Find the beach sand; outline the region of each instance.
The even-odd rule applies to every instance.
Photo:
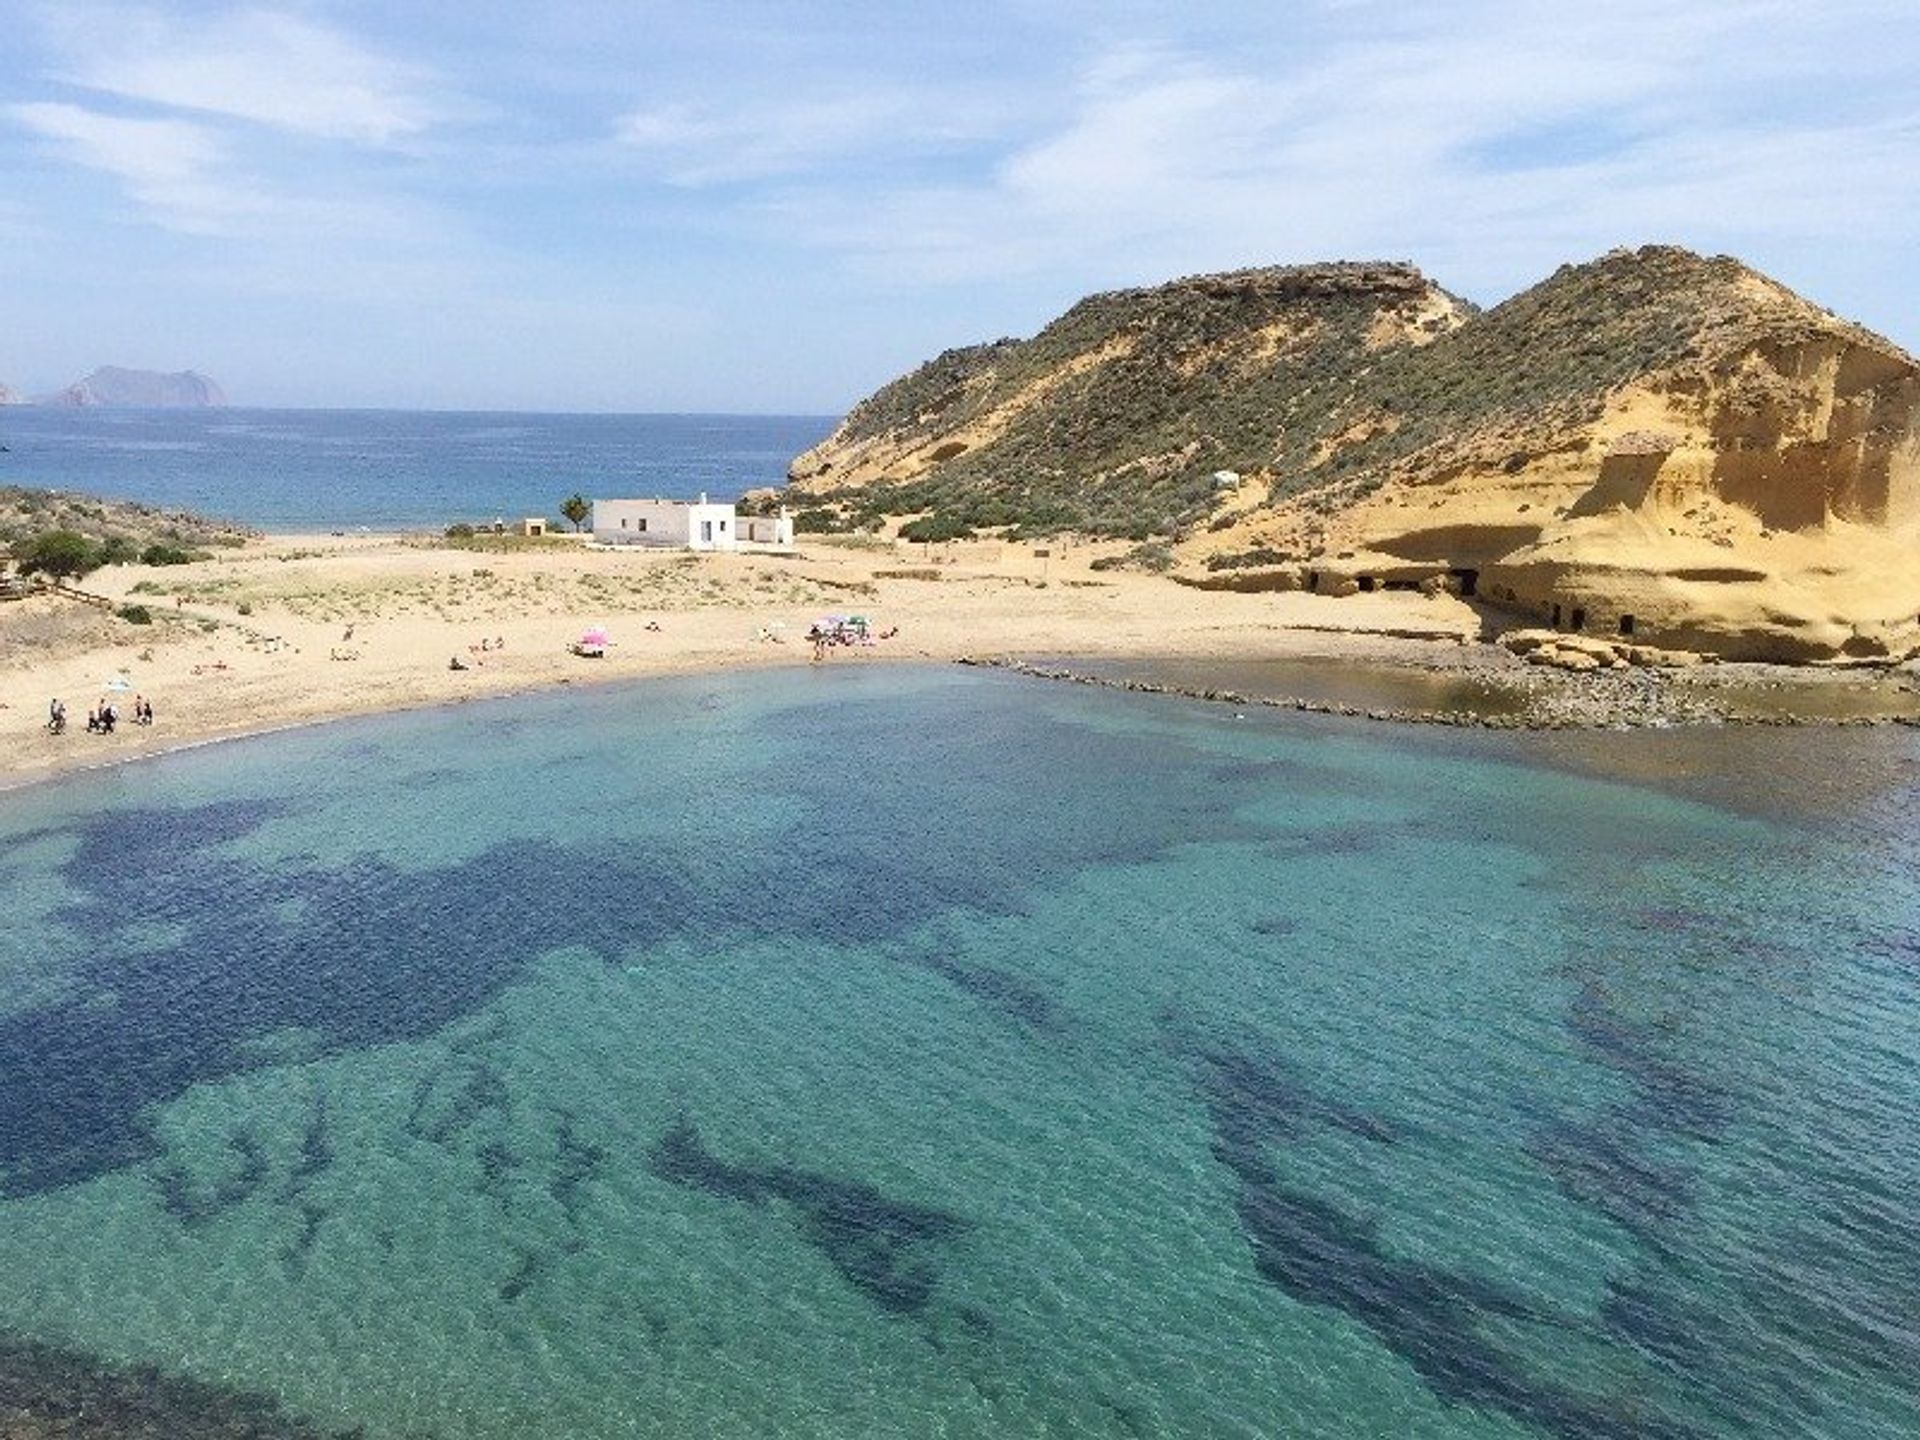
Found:
[[[1920,681],[1911,668],[1873,673],[1714,665],[1665,677],[1644,670],[1575,677],[1526,665],[1486,639],[1495,620],[1454,596],[1392,591],[1346,597],[1200,591],[1151,574],[1092,566],[1125,546],[1036,547],[991,541],[926,546],[810,538],[792,553],[703,554],[505,540],[472,550],[413,536],[271,537],[184,567],[115,566],[88,577],[81,588],[105,606],[44,594],[0,606],[0,787],[200,742],[362,713],[446,704],[531,689],[697,671],[785,665],[976,661],[1079,662],[1077,674],[1201,695],[1217,688],[1324,697],[1329,674],[1343,699],[1301,706],[1393,718],[1463,719],[1451,700],[1407,701],[1409,674],[1460,678],[1499,695],[1478,713],[1499,723],[1582,726],[1732,720],[1768,723],[1920,718]],[[815,658],[806,631],[823,614],[864,614],[882,639]],[[121,722],[112,736],[87,733],[85,717],[119,677]],[[572,654],[571,643],[596,626],[611,639],[602,659]],[[58,696],[69,710],[66,734],[47,734],[48,703]],[[129,724],[136,693],[155,707],[152,727]],[[131,625],[113,610],[144,604],[154,623]],[[1263,690],[1245,678],[1264,667],[1275,681]]]
[[[1119,546],[1035,549],[996,541],[928,547],[806,541],[791,555],[597,549],[566,542],[472,551],[399,536],[281,536],[184,567],[114,566],[86,578],[82,590],[117,603],[146,605],[154,623],[139,627],[74,599],[40,596],[0,606],[0,783],[14,783],[206,740],[361,713],[443,704],[554,685],[718,669],[815,663],[805,633],[822,614],[860,613],[893,638],[827,652],[829,666],[985,657],[1098,656],[1213,658],[1325,657],[1404,664],[1508,664],[1505,654],[1479,644],[1481,617],[1454,597],[1398,593],[1348,597],[1200,592],[1153,575],[1090,567]],[[86,733],[85,717],[117,675],[132,687],[118,696],[122,722],[110,737]],[[592,626],[604,627],[612,642],[601,660],[575,656],[569,645]],[[57,738],[43,728],[52,697],[65,701],[70,727]],[[136,692],[156,709],[151,728],[129,724]]]

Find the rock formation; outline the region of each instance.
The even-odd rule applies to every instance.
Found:
[[[876,513],[948,516],[947,531],[992,524],[1167,537],[1182,575],[1198,584],[1250,589],[1306,587],[1331,593],[1427,583],[1466,589],[1520,623],[1629,640],[1638,648],[1781,660],[1900,657],[1920,651],[1920,363],[1884,339],[1835,317],[1735,261],[1655,246],[1572,267],[1480,314],[1403,266],[1335,266],[1249,272],[1091,299],[1033,339],[953,352],[863,402],[829,440],[794,463],[795,501],[857,520]]]
[[[219,407],[228,403],[220,386],[209,377],[190,370],[171,374],[106,366],[54,394],[40,397],[40,404],[70,407]]]

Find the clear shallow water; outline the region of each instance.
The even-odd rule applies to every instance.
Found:
[[[1352,659],[1308,656],[1237,660],[1172,656],[1152,657],[1075,657],[1041,660],[1108,681],[1154,683],[1192,691],[1225,690],[1256,698],[1299,699],[1318,704],[1417,711],[1454,711],[1493,716],[1518,716],[1525,708],[1525,695],[1497,674],[1483,675],[1444,670],[1427,671],[1400,664],[1370,664]]]
[[[286,1434],[364,1426],[368,1435],[1216,1435],[1508,1437],[1908,1436],[1919,1432],[1920,902],[1911,856],[1920,821],[1912,736],[1848,736],[1851,801],[1835,802],[1818,742],[1758,757],[1773,803],[1747,811],[1587,773],[1643,737],[1428,736],[939,670],[704,678],[357,722],[182,755],[0,799],[0,1371],[115,1398],[112,1374],[147,1363],[182,1379],[176,1428],[206,1432],[234,1393],[271,1397]]]
[[[247,410],[71,410],[30,408],[0,409],[0,483],[81,491],[231,519],[272,531],[439,528],[455,521],[555,515],[567,495],[657,494],[732,499],[751,487],[783,484],[790,459],[826,436],[835,422],[827,417],[683,415],[576,415],[384,411]]]

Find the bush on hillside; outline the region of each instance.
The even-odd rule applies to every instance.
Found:
[[[80,533],[70,530],[52,530],[13,546],[13,557],[22,574],[43,573],[56,579],[79,578],[107,563],[100,547]]]
[[[178,545],[156,542],[145,547],[139,554],[140,563],[150,566],[169,566],[189,564],[207,557],[203,554]]]

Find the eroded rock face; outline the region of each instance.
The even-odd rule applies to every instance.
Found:
[[[1906,656],[1920,647],[1920,371],[1863,342],[1822,334],[1743,347],[1620,390],[1586,432],[1581,465],[1555,458],[1486,476],[1462,475],[1414,534],[1430,543],[1438,521],[1456,525],[1450,563],[1476,567],[1478,595],[1527,618],[1735,658],[1795,661]],[[1410,536],[1388,508],[1368,504],[1345,518],[1349,541],[1390,554],[1407,554]],[[1506,518],[1490,512],[1531,481],[1539,533],[1509,548]],[[1651,413],[1661,420],[1658,431],[1619,428]]]
[[[1476,312],[1404,265],[1342,265],[1242,272],[1090,298],[1034,338],[951,351],[861,404],[829,440],[794,463],[794,504],[827,503],[854,520],[916,513],[967,526],[1174,536],[1182,576],[1231,589],[1305,588],[1327,594],[1445,583],[1527,622],[1734,658],[1801,661],[1920,653],[1920,364],[1888,341],[1833,316],[1734,260],[1650,246],[1570,267],[1488,312]]]
[[[1920,652],[1920,365],[1886,340],[1835,318],[1737,263],[1658,249],[1617,255],[1561,275],[1471,323],[1504,332],[1474,358],[1486,370],[1557,373],[1565,360],[1555,325],[1538,321],[1584,297],[1598,332],[1644,356],[1637,369],[1580,396],[1499,409],[1365,472],[1368,488],[1347,498],[1312,491],[1187,548],[1204,565],[1209,546],[1253,543],[1283,555],[1294,549],[1327,594],[1354,582],[1401,583],[1424,572],[1444,574],[1523,623],[1727,658],[1791,661],[1898,658]],[[1526,326],[1509,325],[1508,307],[1525,309]]]

